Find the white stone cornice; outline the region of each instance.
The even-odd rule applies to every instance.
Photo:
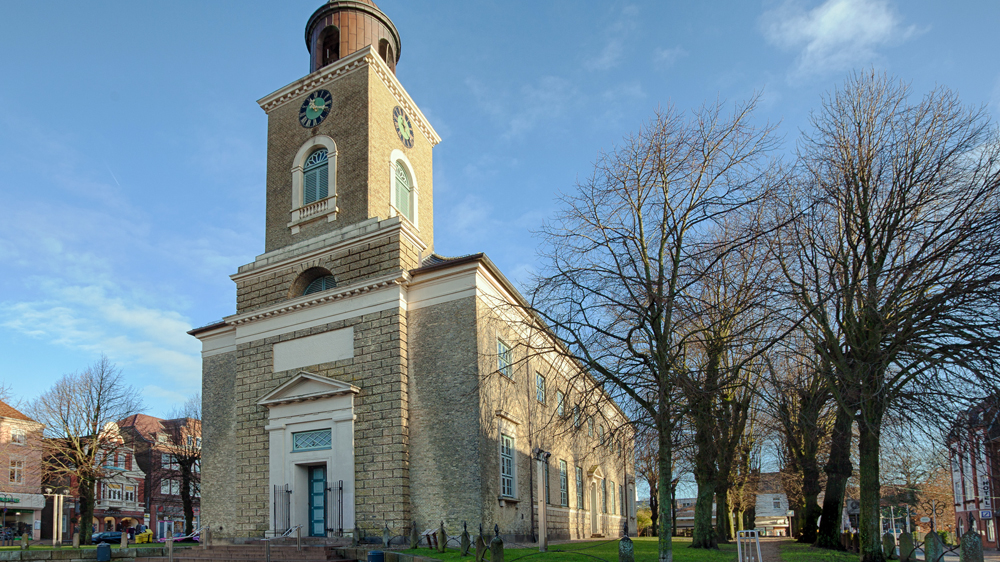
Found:
[[[376,74],[406,112],[412,122],[424,135],[432,147],[440,143],[441,139],[420,110],[393,73],[381,58],[371,53],[372,47],[367,49],[370,54],[367,58]]]
[[[359,295],[394,285],[404,285],[410,282],[410,274],[404,270],[394,273],[323,292],[311,294],[247,313],[231,316],[224,319],[225,324],[232,326],[238,326],[301,310],[326,303]]]
[[[421,131],[430,144],[434,146],[441,142],[441,138],[429,123],[427,119],[383,60],[376,54],[373,46],[368,46],[337,62],[307,76],[258,100],[260,107],[268,113],[285,103],[340,77],[369,65],[399,104],[407,113],[415,127]]]
[[[257,101],[261,108],[267,113],[289,101],[324,84],[370,64],[367,58],[373,48],[369,46],[348,56],[333,64],[327,66],[262,98]]]

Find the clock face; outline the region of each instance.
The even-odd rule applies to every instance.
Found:
[[[332,108],[332,95],[327,90],[317,90],[311,94],[304,100],[299,112],[299,121],[302,126],[308,128],[314,127],[320,124],[328,115]]]
[[[393,120],[398,136],[406,148],[412,148],[414,141],[413,129],[410,120],[401,107],[396,106],[393,111]]]

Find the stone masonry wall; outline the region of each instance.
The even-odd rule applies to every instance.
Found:
[[[363,67],[315,88],[330,90],[333,100],[332,110],[320,125],[309,129],[302,127],[298,119],[298,113],[303,100],[315,90],[311,90],[271,111],[268,116],[267,213],[265,237],[265,251],[271,251],[368,218],[367,187],[369,154],[368,127],[368,67]],[[311,138],[318,135],[327,135],[335,140],[338,152],[336,178],[331,177],[331,188],[335,182],[340,212],[336,221],[319,220],[304,225],[298,234],[293,235],[287,225],[291,218],[292,204],[292,169],[296,152]]]
[[[406,450],[408,435],[408,396],[406,380],[407,327],[405,313],[398,308],[384,311],[238,345],[237,354],[236,406],[237,416],[234,455],[237,466],[234,500],[237,504],[235,537],[260,536],[268,529],[270,493],[268,478],[268,436],[264,429],[268,417],[266,408],[256,405],[257,400],[301,370],[329,377],[358,386],[362,390],[355,398],[355,415],[356,517],[361,527],[374,532],[387,522],[393,529],[407,525],[411,515],[409,505],[410,486]],[[353,326],[355,339],[354,358],[282,372],[273,372],[273,345],[279,342],[344,328]]]
[[[449,534],[456,535],[462,531],[462,522],[468,522],[470,530],[478,529],[482,510],[480,457],[477,453],[479,411],[475,297],[461,299],[410,311],[408,315],[410,342],[410,376],[409,380],[411,445],[410,469],[413,516],[420,531],[435,527],[443,520]]]
[[[615,484],[615,513],[621,513],[618,486],[626,484],[626,469],[632,438],[626,419],[599,399],[603,395],[593,387],[593,380],[584,374],[563,372],[554,367],[557,362],[550,351],[526,345],[517,328],[500,319],[495,302],[481,298],[478,305],[479,347],[485,351],[480,358],[481,381],[480,388],[483,433],[480,445],[482,464],[484,522],[499,523],[501,532],[519,537],[531,537],[537,535],[537,463],[531,455],[535,446],[552,453],[549,462],[549,496],[547,525],[551,538],[588,538],[593,534],[617,536],[621,518],[611,511],[611,482]],[[502,422],[515,439],[516,502],[501,506],[496,499],[499,495],[500,465],[498,426]],[[497,338],[512,346],[513,360],[513,379],[497,373]],[[600,501],[593,506],[591,488],[606,479],[608,488],[608,509],[605,513]],[[559,460],[567,461],[568,506],[561,506],[559,471]],[[583,471],[583,509],[577,500],[576,466]],[[545,379],[545,403],[538,401],[536,377],[540,373]],[[565,414],[560,416],[557,411],[557,391],[564,392]],[[573,415],[573,406],[580,407],[580,425],[575,425]],[[498,419],[497,410],[516,420],[516,424]],[[592,527],[592,511],[597,508],[597,528]],[[598,430],[605,428],[605,443],[601,445]],[[594,418],[593,433],[589,431],[588,418]]]
[[[338,286],[344,286],[367,279],[386,275],[398,271],[415,267],[419,258],[416,248],[407,240],[402,240],[397,229],[381,237],[304,261],[293,263],[285,268],[269,271],[261,275],[243,278],[237,281],[237,313],[244,313],[300,296],[290,291],[298,276],[310,268],[319,267],[329,270],[333,274]]]
[[[203,440],[201,521],[206,525],[210,525],[214,532],[223,534],[235,532],[236,527],[236,510],[239,502],[234,494],[237,470],[235,434],[236,420],[236,404],[234,391],[236,379],[236,351],[207,357],[203,361],[203,385],[202,389],[203,407]]]

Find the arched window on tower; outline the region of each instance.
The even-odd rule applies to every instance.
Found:
[[[331,289],[336,287],[336,283],[334,278],[331,274],[326,276],[320,277],[310,282],[303,292],[303,295],[307,295]]]
[[[327,149],[323,148],[312,153],[306,161],[303,170],[304,175],[303,188],[303,204],[305,205],[324,199],[328,196],[329,186],[329,178],[328,153]]]
[[[335,62],[340,59],[340,44],[339,29],[331,25],[325,29],[319,42],[320,47],[321,67],[326,66]]]
[[[379,55],[394,73],[395,60],[392,48],[388,40],[383,38],[379,40]]]
[[[413,183],[407,168],[402,161],[397,160],[395,164],[395,177],[394,181],[395,197],[395,205],[398,211],[409,220],[413,222],[412,204],[413,198]]]

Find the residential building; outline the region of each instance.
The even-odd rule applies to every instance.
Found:
[[[145,475],[144,488],[146,523],[153,531],[156,538],[168,537],[185,531],[185,518],[182,491],[186,471],[188,484],[188,496],[191,502],[194,529],[200,528],[200,474],[202,439],[200,420],[191,418],[163,419],[138,413],[118,423],[123,434],[135,450],[136,458]]]
[[[998,444],[1000,440],[1000,409],[995,396],[960,414],[947,437],[952,482],[955,531],[960,538],[969,529],[979,532],[985,549],[1000,549],[993,506],[994,498],[992,494],[998,480]]]
[[[8,404],[0,400],[0,467],[3,471],[0,475],[0,498],[11,501],[0,501],[0,527],[15,530],[19,536],[27,531],[36,539],[40,537],[40,520],[45,503],[45,499],[41,492],[41,451],[39,444],[44,427]]]
[[[395,75],[401,43],[395,24],[370,0],[333,0],[321,6],[305,25],[310,74],[258,100],[268,119],[267,190],[264,253],[232,275],[236,285],[236,314],[191,332],[203,345],[204,446],[202,516],[218,538],[232,540],[276,534],[300,524],[310,536],[327,537],[359,529],[378,535],[386,524],[395,535],[407,534],[415,521],[420,531],[443,524],[457,535],[466,521],[471,528],[498,525],[505,537],[535,538],[544,512],[549,537],[618,536],[624,523],[635,530],[632,437],[627,418],[587,374],[555,352],[556,342],[533,316],[524,312],[524,298],[483,253],[450,259],[435,253],[432,150],[442,140]]]
[[[781,481],[781,473],[760,473],[755,508],[755,528],[761,536],[791,536],[792,529],[789,502]]]

